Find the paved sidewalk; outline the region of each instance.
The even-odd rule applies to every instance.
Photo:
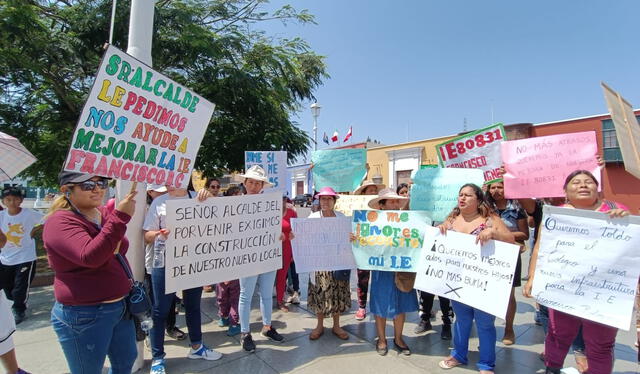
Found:
[[[418,313],[408,315],[405,327],[406,341],[414,353],[410,356],[401,356],[391,349],[386,357],[378,356],[374,348],[375,327],[372,319],[357,322],[354,317],[356,294],[352,292],[352,312],[342,316],[341,322],[350,335],[349,341],[342,341],[331,334],[330,321],[325,321],[325,334],[318,341],[309,341],[308,336],[315,325],[315,318],[306,308],[306,276],[301,276],[304,300],[299,307],[292,306],[289,313],[273,310],[273,324],[285,338],[285,343],[277,344],[265,340],[258,332],[261,325],[259,321],[258,299],[254,296],[251,327],[257,344],[256,353],[246,353],[241,349],[238,336],[232,338],[225,336],[226,328],[217,327],[217,310],[214,293],[205,293],[202,301],[203,319],[203,337],[206,344],[222,352],[225,356],[218,361],[187,360],[187,341],[181,342],[166,338],[167,372],[171,374],[184,373],[330,373],[404,373],[445,373],[436,364],[449,353],[451,342],[440,340],[440,312],[433,323],[435,331],[417,337],[413,332],[418,319]],[[29,318],[19,326],[15,338],[20,365],[34,374],[54,374],[69,373],[62,351],[48,321],[53,298],[51,286],[31,289]],[[498,342],[496,373],[522,374],[544,372],[542,363],[537,356],[543,349],[543,329],[533,324],[533,301],[519,297],[516,324],[517,343],[507,348]],[[640,373],[636,359],[635,332],[620,331],[617,339],[615,373],[625,374]],[[477,372],[474,364],[478,358],[478,341],[474,336],[470,343],[470,365],[446,371],[453,374],[472,373]],[[146,361],[141,373],[148,373],[150,352],[145,350]],[[504,323],[497,320],[498,339],[502,337]],[[392,325],[388,323],[387,330],[390,346],[393,334]],[[178,316],[178,326],[184,327],[184,314]],[[573,355],[568,355],[566,362],[567,367],[574,363]],[[356,285],[352,278],[353,291]]]

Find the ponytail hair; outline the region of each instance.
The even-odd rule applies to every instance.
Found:
[[[64,194],[58,196],[52,203],[49,209],[45,218],[45,219],[48,218],[57,211],[62,210],[70,210],[72,209],[71,205],[68,200]]]

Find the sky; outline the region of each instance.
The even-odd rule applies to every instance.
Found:
[[[305,39],[316,53],[325,56],[329,76],[314,95],[322,107],[318,121],[319,150],[327,147],[322,141],[323,132],[330,135],[337,129],[342,140],[349,127],[353,126],[353,142],[362,142],[368,137],[389,144],[445,136],[463,131],[465,122],[468,130],[485,127],[493,123],[542,123],[606,113],[607,109],[600,84],[602,80],[627,99],[635,108],[640,107],[640,50],[637,43],[640,32],[640,0],[537,0],[533,1],[493,0],[388,1],[364,0],[271,1],[270,8],[290,4],[297,9],[306,9],[315,16],[316,25],[281,24],[277,22],[266,22],[259,25],[268,35],[287,38],[296,36]],[[313,118],[309,107],[312,102],[304,102],[302,109],[293,119],[312,136]]]

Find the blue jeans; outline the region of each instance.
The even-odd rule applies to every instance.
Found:
[[[57,335],[72,374],[101,374],[107,354],[111,364],[110,374],[130,374],[137,355],[134,322],[126,317],[126,302],[122,300],[117,302],[85,306],[68,306],[55,302],[51,312],[51,320],[52,326]]]
[[[451,301],[453,310],[456,316],[453,335],[454,347],[451,354],[457,361],[463,364],[467,364],[468,344],[474,318],[479,339],[479,351],[480,357],[476,367],[480,370],[484,370],[493,371],[495,366],[496,352],[495,353],[496,339],[495,316],[489,314],[456,301]]]
[[[276,275],[276,270],[258,275],[244,278],[240,278],[239,313],[241,329],[242,333],[250,333],[250,323],[249,323],[251,307],[251,300],[257,284],[260,295],[260,307],[264,326],[271,326],[271,321],[273,300],[272,300],[274,284]]]
[[[150,337],[152,352],[152,358],[157,359],[164,358],[165,354],[164,349],[164,335],[166,322],[169,312],[173,313],[170,309],[175,297],[175,293],[165,294],[165,268],[154,268],[152,271],[153,303],[153,327],[150,332]],[[202,287],[198,287],[193,289],[183,290],[183,303],[185,307],[186,322],[188,330],[190,341],[192,345],[198,345],[202,343],[201,320],[201,312],[200,307],[202,291]]]

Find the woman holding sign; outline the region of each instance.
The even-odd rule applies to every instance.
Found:
[[[489,204],[500,217],[505,225],[512,233],[516,242],[520,245],[520,254],[526,250],[524,243],[529,237],[529,230],[527,222],[527,216],[524,210],[516,200],[506,200],[504,192],[504,186],[503,182],[495,182],[487,185],[487,199]],[[515,334],[513,326],[516,310],[515,287],[521,287],[521,271],[522,265],[519,253],[514,275],[510,298],[505,321],[505,330],[502,342],[506,345],[513,345],[515,342]]]
[[[350,283],[349,285],[350,274],[349,270],[341,270],[339,271],[317,271],[311,274],[308,287],[308,305],[310,310],[316,313],[317,319],[317,325],[309,336],[309,340],[316,340],[322,336],[324,332],[323,320],[325,316],[332,316],[333,320],[333,324],[332,333],[340,339],[347,340],[349,336],[347,332],[341,328],[339,322],[340,314],[349,310],[351,306]],[[344,217],[342,213],[335,211],[334,208],[336,201],[339,197],[335,191],[330,187],[323,187],[316,196],[320,203],[320,211],[311,213],[308,218]]]
[[[586,346],[586,354],[588,362],[588,369],[590,374],[610,374],[613,369],[614,346],[618,329],[549,308],[549,328],[545,342],[545,362],[547,374],[559,374],[571,344],[581,328]],[[600,199],[598,193],[598,181],[588,170],[576,170],[565,179],[564,187],[567,203],[562,207],[577,209],[582,209],[608,213],[609,217],[614,218],[628,216],[629,212],[627,208],[621,204]],[[534,280],[535,270],[541,240],[537,240],[531,258],[529,270],[530,277],[522,291],[525,296],[530,298]]]
[[[449,230],[478,236],[476,241],[483,244],[490,240],[496,240],[514,243],[513,235],[498,216],[494,213],[486,201],[481,188],[474,184],[464,184],[459,191],[457,205],[439,228],[444,235]],[[495,316],[480,310],[452,300],[452,306],[456,317],[453,337],[454,347],[450,356],[439,362],[439,366],[444,369],[451,369],[460,365],[466,365],[470,333],[474,319],[479,339],[479,348],[480,358],[477,364],[480,373],[485,374],[493,373],[495,365],[495,351],[496,339]]]
[[[396,282],[397,272],[372,271],[370,308],[375,317],[375,321],[378,338],[376,345],[376,351],[381,355],[386,355],[388,351],[386,336],[386,322],[388,318],[393,319],[394,329],[394,349],[405,355],[410,355],[411,351],[403,339],[402,335],[407,312],[418,311],[418,305],[417,296],[411,285],[408,291],[399,290]],[[400,210],[407,198],[399,195],[390,189],[383,189],[376,198],[369,202],[369,208],[380,210]]]

